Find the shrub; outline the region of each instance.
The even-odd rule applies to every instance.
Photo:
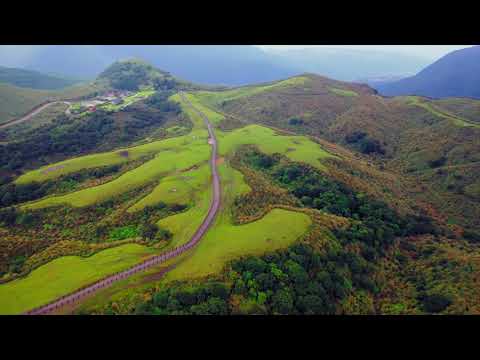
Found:
[[[423,298],[423,304],[425,311],[432,313],[438,313],[446,309],[452,302],[452,301],[451,297],[440,293],[433,293],[435,294],[428,295]]]

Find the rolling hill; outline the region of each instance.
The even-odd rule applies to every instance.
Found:
[[[195,248],[95,292],[88,299],[58,312],[109,314],[447,314],[480,314],[480,294],[478,290],[480,225],[478,164],[480,124],[477,114],[479,101],[464,99],[434,100],[418,96],[382,97],[370,86],[339,81],[308,73],[276,81],[225,89],[208,89],[183,82],[141,60],[116,62],[101,73],[97,82],[110,88],[127,89],[135,94],[153,88],[152,94],[125,108],[109,107],[77,117],[64,115],[45,127],[10,136],[11,143],[0,145],[1,178],[0,193],[0,313],[19,313],[46,303],[152,257],[187,245],[209,211],[213,191],[211,165],[220,175],[221,207],[211,227]],[[218,156],[210,162],[212,137],[207,128],[214,132]]]
[[[12,68],[0,67],[0,83],[7,83],[18,87],[34,89],[53,90],[67,87],[79,82],[78,80],[73,80],[40,73],[35,71],[31,71],[22,69]]]
[[[480,98],[480,46],[475,46],[451,52],[427,67],[414,76],[397,81],[384,84],[380,84],[376,87],[380,93],[387,96],[410,95],[416,95],[436,98],[457,97]]]

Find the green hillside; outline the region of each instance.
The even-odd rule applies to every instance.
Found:
[[[19,87],[33,89],[52,90],[65,88],[79,82],[78,80],[74,80],[43,74],[35,71],[13,68],[0,67],[0,83],[7,83]]]

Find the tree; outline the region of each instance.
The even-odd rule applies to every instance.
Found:
[[[155,236],[155,240],[158,241],[169,240],[171,239],[173,235],[169,230],[161,228],[158,227],[158,230]]]
[[[207,288],[207,290],[210,295],[210,296],[215,297],[226,300],[229,296],[229,291],[226,285],[222,283],[218,282],[212,282],[214,283],[209,284]]]
[[[155,293],[152,298],[153,303],[155,306],[163,308],[167,306],[169,299],[169,295],[167,291],[162,291]]]
[[[428,295],[423,298],[423,304],[425,311],[432,313],[437,313],[442,311],[446,309],[452,302],[452,300],[450,296],[444,294],[438,293],[435,293]]]
[[[291,293],[288,289],[284,288],[279,290],[273,295],[272,300],[272,310],[277,313],[284,314],[288,314],[292,313],[294,309],[293,302],[293,297]]]
[[[142,225],[140,233],[142,237],[143,238],[149,241],[151,241],[154,239],[156,234],[157,234],[158,228],[155,224],[147,223],[146,223]]]
[[[300,298],[298,306],[300,310],[304,313],[311,314],[324,314],[326,311],[325,305],[323,300],[321,297],[314,295],[307,295],[305,296]]]
[[[3,196],[1,200],[3,206],[8,206],[14,203],[15,199],[11,192],[6,192]]]

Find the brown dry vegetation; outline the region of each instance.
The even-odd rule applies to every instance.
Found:
[[[380,197],[399,209],[408,207],[405,203],[421,202],[434,207],[450,221],[466,227],[478,228],[480,219],[480,178],[468,175],[477,173],[480,160],[480,127],[461,126],[453,120],[438,115],[424,107],[415,105],[409,97],[384,98],[377,95],[369,87],[344,83],[340,85],[332,80],[313,75],[307,75],[312,80],[305,84],[276,89],[229,101],[221,105],[220,111],[235,119],[235,127],[246,122],[256,122],[295,133],[311,135],[329,151],[342,157],[344,162],[330,162],[330,168],[337,177],[352,186]],[[480,102],[468,99],[453,99],[437,101],[422,98],[417,100],[435,109],[444,109],[456,116],[463,116],[467,119],[477,118]],[[359,143],[347,141],[348,137],[362,131],[367,139],[378,145],[368,156],[361,154],[362,149]],[[457,185],[452,185],[452,176],[436,176],[432,170],[445,168],[445,172],[451,173],[453,167],[463,166],[462,179],[456,179]],[[333,86],[356,92],[359,96],[341,96],[329,90]],[[346,150],[343,146],[350,148],[353,152]],[[326,144],[326,140],[336,144]],[[446,185],[445,177],[449,179]]]

